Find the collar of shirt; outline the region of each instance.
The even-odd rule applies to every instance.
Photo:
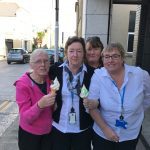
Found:
[[[66,61],[68,60],[64,61],[65,62],[58,67],[63,67],[64,69],[64,66],[68,66],[68,61]],[[81,72],[86,71],[87,73],[87,69],[84,63],[83,64],[83,68]]]
[[[128,81],[129,76],[131,75],[132,76],[133,75],[135,71],[134,72],[135,68],[134,70],[135,67],[133,65],[133,67],[126,64],[124,64],[125,72],[124,80],[123,84],[121,88],[122,89]],[[97,69],[96,68],[95,72],[100,72],[98,74],[102,75],[100,76],[102,77],[106,77],[110,79],[111,81],[112,79],[110,75],[107,71],[105,67],[101,67],[103,68]]]
[[[103,68],[96,69],[95,72],[99,71],[98,72],[100,71],[101,76],[107,77],[111,78],[111,77],[107,71],[105,67],[101,67]],[[124,63],[125,71],[125,75],[130,74],[132,74],[134,72],[134,68],[133,70],[130,65],[130,68],[129,65],[125,64]]]

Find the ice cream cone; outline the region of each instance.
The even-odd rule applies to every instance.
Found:
[[[88,91],[85,86],[84,84],[81,89],[80,97],[84,99],[85,98],[87,98],[89,92]]]
[[[50,94],[52,95],[56,94],[56,90],[55,89],[51,89]]]
[[[50,90],[51,88],[50,93],[51,94],[55,94],[57,90],[58,92],[60,85],[58,80],[57,77],[56,77],[53,82],[50,86]]]

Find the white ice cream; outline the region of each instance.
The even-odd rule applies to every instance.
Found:
[[[84,84],[81,89],[80,97],[82,98],[86,98],[87,97],[89,92],[88,91],[86,87],[85,86]]]
[[[58,91],[60,86],[60,84],[57,78],[58,77],[56,77],[50,87],[52,90]]]

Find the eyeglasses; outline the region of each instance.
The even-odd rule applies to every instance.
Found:
[[[117,54],[113,54],[115,55],[106,55],[101,58],[104,58],[102,59],[106,61],[110,60],[110,58],[113,60],[118,60],[119,59],[121,55]]]
[[[38,61],[30,62],[38,65],[45,64],[47,64],[45,65],[49,64],[49,60],[36,60]]]

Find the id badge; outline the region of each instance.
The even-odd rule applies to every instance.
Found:
[[[69,123],[71,124],[75,124],[76,122],[76,113],[74,112],[70,112],[69,115]]]
[[[116,119],[116,124],[115,125],[116,127],[120,127],[126,129],[127,129],[127,122],[121,119]]]

